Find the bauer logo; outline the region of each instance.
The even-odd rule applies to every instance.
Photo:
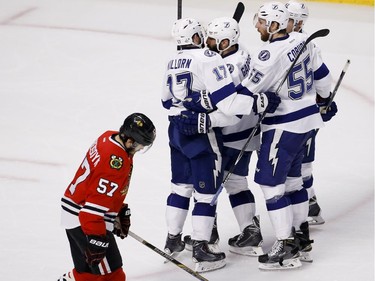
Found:
[[[264,61],[268,60],[270,57],[270,52],[267,50],[263,50],[259,53],[258,58],[259,60]]]

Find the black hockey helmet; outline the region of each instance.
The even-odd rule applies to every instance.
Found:
[[[154,125],[150,119],[145,115],[141,113],[134,113],[125,118],[124,122],[119,131],[121,140],[125,142],[128,138],[132,138],[136,142],[144,146],[150,146],[155,139],[156,135],[156,130]]]

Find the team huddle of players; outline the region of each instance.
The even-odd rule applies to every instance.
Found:
[[[238,22],[228,17],[213,19],[205,28],[194,18],[183,18],[174,23],[172,33],[178,47],[177,51],[169,60],[164,79],[162,98],[163,107],[167,109],[170,122],[168,129],[172,170],[171,192],[168,197],[166,215],[168,234],[165,245],[165,252],[174,256],[185,249],[191,250],[196,272],[202,272],[225,267],[225,255],[218,246],[219,237],[216,222],[216,203],[214,197],[223,181],[241,233],[228,240],[230,252],[258,257],[259,268],[267,270],[296,268],[301,266],[301,261],[311,261],[312,241],[309,234],[309,224],[320,224],[325,222],[320,215],[320,209],[313,190],[312,163],[314,159],[315,137],[319,128],[336,114],[337,108],[334,102],[330,103],[331,79],[330,71],[324,63],[319,48],[312,42],[305,44],[309,35],[301,31],[308,16],[308,9],[304,3],[291,1],[286,4],[275,2],[266,3],[260,7],[254,18],[254,25],[265,45],[250,55],[238,42],[240,34]],[[257,161],[254,180],[262,190],[270,220],[275,232],[276,240],[269,252],[263,253],[260,219],[256,212],[254,196],[248,186],[249,163],[252,151],[256,151]],[[189,210],[191,196],[195,199],[192,208],[192,234],[182,237],[183,228]]]
[[[308,15],[306,4],[289,0],[289,3],[271,2],[263,4],[254,17],[254,24],[264,45],[251,54],[239,44],[240,31],[238,22],[230,17],[215,18],[205,28],[194,18],[179,19],[173,25],[172,34],[177,44],[177,50],[168,61],[165,72],[161,100],[168,113],[169,126],[168,131],[171,166],[171,192],[167,198],[166,219],[168,232],[164,252],[173,256],[186,249],[191,250],[196,273],[224,268],[226,256],[219,248],[219,231],[216,222],[217,195],[224,186],[239,227],[239,233],[228,240],[229,250],[234,253],[258,257],[259,268],[266,270],[299,268],[302,261],[311,262],[312,242],[309,231],[309,225],[324,223],[313,188],[312,164],[314,160],[315,138],[319,129],[337,113],[337,107],[330,94],[332,80],[329,70],[323,61],[320,50],[302,29]],[[128,116],[118,131],[103,132],[89,149],[61,200],[62,222],[66,232],[75,269],[59,277],[60,281],[126,280],[121,256],[114,235],[124,238],[129,234],[130,210],[125,202],[133,167],[133,155],[152,146],[156,136],[155,126],[147,116],[141,113],[133,113]],[[262,246],[261,219],[257,213],[254,195],[248,185],[250,158],[255,154],[257,158],[254,180],[262,191],[276,240],[270,249],[265,252]],[[184,225],[189,211],[192,212],[192,234],[182,236]]]

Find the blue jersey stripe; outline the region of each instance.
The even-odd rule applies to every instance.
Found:
[[[314,72],[314,80],[319,80],[325,77],[329,74],[329,70],[325,64],[324,63],[315,71]]]
[[[294,112],[292,112],[288,114],[278,116],[266,117],[263,119],[262,124],[267,125],[272,125],[285,123],[295,121],[317,113],[319,113],[319,109],[317,105],[315,104],[310,106]]]
[[[236,92],[236,91],[235,87],[233,83],[231,83],[215,91],[210,94],[211,100],[211,102],[215,105],[229,96]]]
[[[237,132],[224,135],[223,136],[223,141],[226,142],[231,142],[243,140],[247,139],[250,135],[254,128],[249,128],[249,129],[242,131]],[[255,136],[259,134],[260,133],[260,129],[258,126],[257,134],[256,132]]]

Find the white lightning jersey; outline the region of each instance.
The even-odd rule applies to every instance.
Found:
[[[240,95],[236,93],[232,78],[224,61],[218,54],[207,49],[192,48],[178,51],[168,62],[164,78],[162,94],[162,100],[163,106],[169,110],[169,115],[177,115],[185,109],[181,102],[193,91],[199,92],[205,90],[210,93],[211,102],[224,114],[230,116],[234,116],[238,114],[250,114],[253,102],[253,98],[245,95]]]
[[[259,117],[252,112],[250,115],[243,115],[241,119],[237,124],[230,126],[225,127],[222,129],[224,144],[224,146],[236,149],[241,150],[244,146],[255,125],[258,123]],[[240,46],[237,51],[230,53],[223,58],[231,74],[233,81],[236,86],[242,82],[249,73],[250,69],[250,63],[251,59],[250,55],[247,50],[246,50]],[[246,151],[250,151],[257,150],[260,145],[260,135],[259,133],[253,137],[251,141],[247,147]]]
[[[251,67],[251,75],[241,83],[253,93],[270,91],[275,93],[299,51],[303,52],[278,93],[281,99],[281,103],[273,114],[267,114],[261,125],[262,131],[266,131],[272,129],[280,129],[291,132],[298,133],[303,133],[323,126],[323,122],[316,103],[316,92],[323,97],[328,97],[330,92],[331,84],[331,76],[329,70],[322,61],[320,56],[312,41],[302,50],[301,49],[308,36],[301,33],[293,32],[284,37],[273,40],[264,46],[252,56]]]

